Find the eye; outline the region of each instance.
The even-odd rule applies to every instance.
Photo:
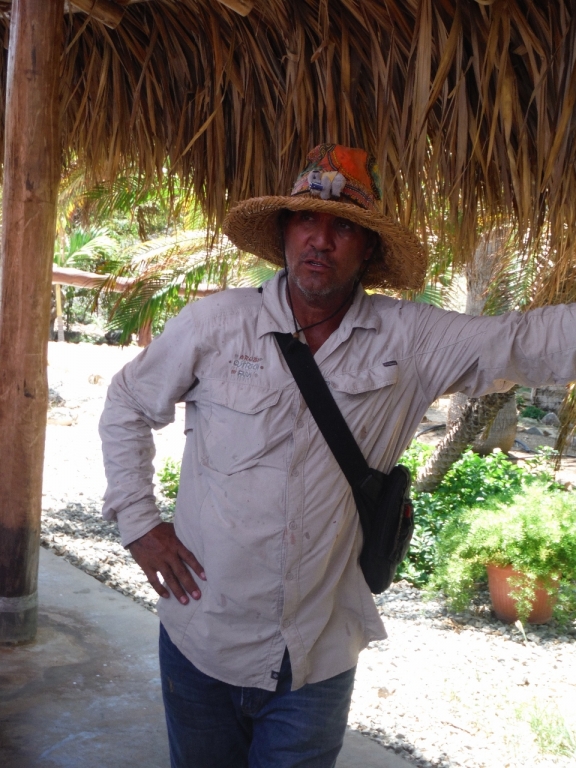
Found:
[[[355,231],[356,225],[346,219],[342,218],[338,218],[336,221],[336,227],[343,231]]]
[[[315,218],[314,212],[305,210],[302,211],[298,213],[298,219],[302,222],[309,222],[314,220]]]

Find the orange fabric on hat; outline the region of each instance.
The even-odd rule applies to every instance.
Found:
[[[376,209],[376,201],[381,201],[382,197],[379,173],[375,160],[362,149],[333,144],[322,144],[311,150],[307,157],[308,164],[298,177],[292,191],[292,195],[298,195],[308,193],[318,196],[320,189],[310,186],[309,173],[314,172],[321,174],[338,172],[344,177],[346,184],[335,197],[345,196],[364,209]]]
[[[333,149],[332,154],[339,164],[339,170],[348,178],[350,178],[362,184],[367,190],[371,190],[373,185],[372,180],[366,168],[366,152],[362,149],[357,149],[345,147],[341,145],[336,145]]]

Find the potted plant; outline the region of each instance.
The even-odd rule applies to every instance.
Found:
[[[452,609],[460,612],[468,606],[478,582],[486,579],[487,571],[490,577],[492,596],[496,601],[502,592],[508,594],[508,605],[495,607],[498,617],[509,622],[517,619],[539,623],[548,619],[556,602],[556,616],[565,618],[576,610],[574,583],[576,579],[576,494],[551,487],[549,483],[536,480],[526,485],[510,502],[495,501],[491,504],[470,508],[460,517],[449,522],[439,534],[436,569],[430,587],[445,594]],[[548,602],[548,617],[533,612],[538,598],[543,603]],[[503,569],[504,586],[495,586],[495,576]]]

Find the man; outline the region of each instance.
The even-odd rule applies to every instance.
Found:
[[[225,224],[228,237],[241,248],[286,268],[260,289],[229,290],[188,306],[144,352],[115,376],[101,424],[108,481],[104,515],[118,520],[122,538],[160,596],[160,657],[172,766],[198,768],[328,768],[334,765],[343,740],[358,653],[370,642],[386,635],[358,562],[362,536],[350,488],[310,414],[276,344],[274,331],[293,332],[307,342],[370,466],[389,472],[410,440],[430,403],[445,392],[464,391],[471,397],[521,384],[564,383],[576,378],[576,308],[557,307],[494,318],[471,317],[364,292],[363,287],[417,288],[427,268],[420,243],[409,233],[381,214],[379,182],[374,162],[361,150],[324,144],[313,151],[290,196],[249,199],[232,210]],[[160,521],[153,495],[151,430],[173,421],[175,403],[186,402],[186,442],[174,527]]]

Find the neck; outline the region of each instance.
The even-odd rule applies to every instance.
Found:
[[[343,290],[329,295],[311,296],[302,292],[288,274],[286,289],[287,289],[287,300],[291,307],[294,314],[298,329],[302,329],[307,341],[314,353],[339,326],[352,303],[355,293],[355,287],[354,282]]]

